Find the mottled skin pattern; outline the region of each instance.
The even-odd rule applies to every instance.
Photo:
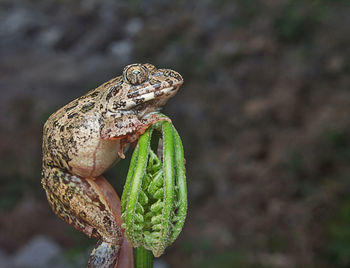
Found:
[[[99,239],[90,257],[88,267],[117,267],[119,250],[123,242],[123,235],[120,227],[121,223],[119,208],[116,208],[119,200],[112,188],[101,175],[121,158],[124,158],[124,151],[130,143],[136,141],[141,134],[153,123],[164,119],[154,113],[170,99],[174,96],[183,82],[182,77],[177,72],[167,69],[158,69],[150,64],[133,64],[125,67],[123,75],[112,79],[63,107],[49,117],[44,126],[43,135],[43,173],[42,184],[46,192],[48,200],[55,214],[62,219],[87,235]]]

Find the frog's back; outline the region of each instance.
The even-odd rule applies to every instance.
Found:
[[[44,140],[51,140],[52,136],[56,136],[53,138],[65,138],[66,134],[66,131],[75,128],[79,127],[84,123],[86,117],[91,117],[91,113],[92,114],[96,113],[96,109],[98,109],[97,104],[103,94],[101,87],[99,87],[91,91],[90,91],[81,97],[74,100],[64,106],[51,115],[45,123],[44,126]]]

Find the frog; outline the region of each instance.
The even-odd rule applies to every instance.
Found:
[[[47,199],[54,213],[63,220],[88,236],[99,239],[91,253],[87,266],[89,268],[100,267],[104,268],[123,267],[132,267],[132,249],[124,237],[120,212],[120,200],[114,189],[102,175],[120,160],[125,158],[125,154],[129,147],[153,124],[159,121],[169,119],[158,112],[178,91],[183,82],[182,76],[177,72],[171,69],[157,68],[149,63],[136,63],[125,66],[121,75],[113,78],[64,106],[52,114],[45,123],[43,129],[43,138],[42,185],[46,193]]]

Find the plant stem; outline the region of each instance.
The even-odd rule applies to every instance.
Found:
[[[137,248],[136,249],[136,264],[135,268],[153,268],[153,255],[151,251],[147,250],[141,246]]]

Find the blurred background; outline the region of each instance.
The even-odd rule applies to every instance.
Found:
[[[0,0],[0,267],[85,267],[94,240],[87,238],[57,218],[51,211],[40,183],[42,127],[49,115],[65,104],[113,77],[120,75],[125,64],[146,62],[176,70],[183,75],[185,82],[177,96],[169,101],[163,112],[171,117],[184,142],[189,192],[189,211],[183,232],[156,264],[158,268],[191,267],[287,268],[292,267],[313,268],[350,267],[350,2],[345,0],[235,0],[176,1],[154,0],[147,1],[83,0]],[[105,175],[121,194],[128,163],[125,159]]]

